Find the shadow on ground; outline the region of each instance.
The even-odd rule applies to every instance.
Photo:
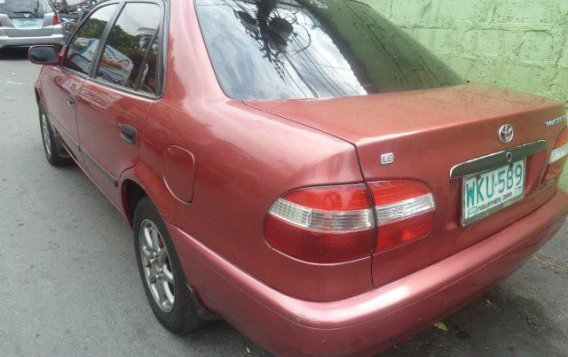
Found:
[[[8,48],[0,50],[0,60],[27,60],[27,55],[29,48],[25,47],[19,48],[20,47],[16,48]]]
[[[567,344],[568,334],[559,323],[562,317],[556,320],[552,320],[545,310],[545,306],[540,302],[516,294],[506,287],[498,286],[477,301],[466,307],[442,322],[438,327],[433,327],[411,340],[396,347],[380,355],[384,357],[419,356],[487,356],[491,357],[550,356],[568,356]],[[564,272],[552,272],[560,274],[568,275]]]

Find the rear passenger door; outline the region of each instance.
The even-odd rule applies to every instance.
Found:
[[[161,92],[161,52],[162,34],[161,27],[164,15],[164,8],[161,3],[149,1],[124,2],[116,20],[103,37],[96,64],[90,78],[86,80],[80,90],[77,105],[77,122],[82,155],[89,174],[98,186],[115,205],[120,206],[120,196],[117,187],[121,173],[135,164],[139,157],[140,141],[144,131],[144,122],[151,105],[157,100]]]

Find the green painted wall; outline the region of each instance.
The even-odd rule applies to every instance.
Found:
[[[465,78],[474,81],[486,83],[546,96],[567,102],[568,96],[568,0],[364,0],[385,16],[406,30],[418,40],[433,51]],[[563,176],[563,186],[568,189],[568,169]]]

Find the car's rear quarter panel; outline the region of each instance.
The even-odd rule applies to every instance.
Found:
[[[196,170],[192,203],[183,202],[170,193],[165,197],[155,198],[166,220],[175,226],[190,234],[237,266],[269,285],[288,294],[310,300],[335,300],[372,289],[370,257],[342,264],[324,265],[302,262],[279,253],[267,245],[264,239],[264,220],[270,206],[280,196],[291,189],[314,185],[363,182],[354,145],[317,130],[256,110],[238,101],[228,100],[220,91],[204,46],[191,2],[173,2],[171,6],[168,66],[165,96],[151,107],[149,112],[141,155],[142,162],[153,172],[152,176],[163,176],[164,154],[168,147],[177,146],[190,152],[195,159]],[[156,192],[168,192],[164,183]]]
[[[264,239],[264,220],[270,206],[279,196],[292,188],[324,184],[362,182],[354,147],[343,141],[277,118],[271,119],[239,103],[188,101],[190,110],[179,110],[170,106],[164,100],[151,108],[142,155],[145,161],[158,171],[162,170],[164,151],[171,145],[181,147],[191,152],[195,158],[196,170],[194,195],[191,203],[181,202],[170,193],[171,209],[163,213],[167,221],[195,237],[227,259],[271,286],[295,296],[317,300],[331,300],[356,294],[371,288],[371,266],[370,257],[342,264],[328,265],[309,264],[285,256],[269,247]]]

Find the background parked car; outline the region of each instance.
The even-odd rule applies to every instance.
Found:
[[[45,44],[63,44],[65,39],[63,28],[58,15],[50,3],[46,0],[4,0],[0,2],[0,49],[8,46],[12,47]]]

